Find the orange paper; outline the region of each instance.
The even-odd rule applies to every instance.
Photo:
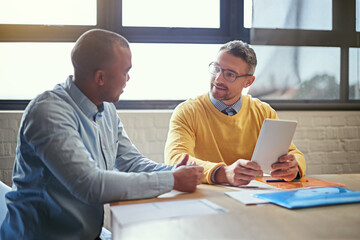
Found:
[[[297,181],[287,182],[266,182],[266,180],[273,179],[275,178],[270,177],[257,177],[255,180],[274,186],[278,188],[285,189],[301,188],[308,187],[325,187],[334,186],[343,187],[346,185],[341,183],[336,182],[324,181],[319,179],[303,176],[305,177],[303,177]]]

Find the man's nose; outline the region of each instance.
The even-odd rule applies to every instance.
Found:
[[[215,75],[215,81],[218,82],[223,82],[224,81],[223,72],[221,71]]]

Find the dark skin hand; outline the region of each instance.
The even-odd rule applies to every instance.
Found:
[[[198,166],[193,162],[188,163],[189,156],[187,153],[186,155],[182,161],[178,164],[177,164],[175,169],[173,173],[174,179],[174,185],[173,189],[176,190],[184,192],[192,192],[196,191],[197,185],[201,184],[201,180],[204,176],[203,171],[203,167],[199,166]]]

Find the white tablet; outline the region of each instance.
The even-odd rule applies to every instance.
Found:
[[[261,128],[259,136],[252,156],[251,161],[257,162],[261,167],[264,172],[269,172],[272,170],[271,165],[276,162],[277,162],[279,157],[283,155],[288,153],[289,147],[293,138],[297,124],[297,121],[284,120],[274,119],[265,119]]]

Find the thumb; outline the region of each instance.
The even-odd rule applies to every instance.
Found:
[[[182,166],[186,166],[187,164],[188,158],[189,160],[189,156],[190,155],[186,154],[183,159],[182,159],[180,163],[177,164],[177,167]]]

